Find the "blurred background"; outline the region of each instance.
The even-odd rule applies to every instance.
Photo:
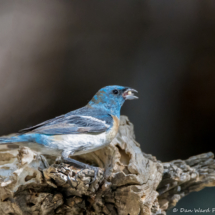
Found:
[[[136,137],[144,152],[155,155],[159,160],[168,161],[175,159],[185,159],[190,156],[210,151],[215,152],[215,23],[215,2],[211,0],[205,1],[152,0],[148,1],[141,0],[95,1],[78,1],[54,0],[50,1],[0,0],[0,126],[0,135],[8,134],[83,106],[89,101],[99,88],[108,85],[122,85],[131,87],[139,91],[138,95],[140,99],[130,102],[126,102],[122,109],[122,114],[127,115],[134,124]],[[198,193],[192,194],[181,200],[177,207],[191,208],[196,207],[215,207],[215,201],[206,201],[209,196],[214,199],[215,195],[214,188],[209,188]]]

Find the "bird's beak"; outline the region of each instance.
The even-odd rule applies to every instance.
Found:
[[[133,94],[134,92],[137,93],[139,92],[134,89],[128,88],[130,89],[128,89],[123,93],[123,97],[127,100],[139,99],[138,98],[138,97]]]

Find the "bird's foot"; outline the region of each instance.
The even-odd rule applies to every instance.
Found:
[[[90,166],[91,165],[86,165],[85,168],[86,169],[93,170],[94,172],[94,176],[93,180],[88,184],[93,184],[91,183],[95,182],[95,180],[96,180],[98,176],[99,168],[98,167]],[[81,173],[84,169],[82,169],[82,170],[78,172],[78,174],[76,174],[75,179],[77,179],[77,175],[78,177],[79,173]]]
[[[69,173],[67,177],[67,178],[70,185],[73,187],[77,185],[79,180],[77,179],[80,178],[84,178],[84,176],[87,177],[89,176],[91,179],[92,175],[92,171],[90,170],[93,170],[93,177],[91,182],[87,181],[85,182],[89,184],[89,185],[93,183],[98,179],[98,175],[99,169],[100,168],[92,166],[88,165],[85,165],[85,167],[76,173],[75,177],[74,178],[70,178]],[[86,171],[89,170],[91,171]]]
[[[86,182],[90,184],[89,185],[93,183],[98,179],[98,175],[99,169],[98,167],[91,166],[86,164],[85,168],[84,168],[77,172],[74,178],[70,178],[69,173],[67,177],[69,183],[73,188],[75,184],[76,186],[79,180],[77,179],[80,178],[82,179],[85,175],[86,176],[92,177],[92,171],[86,171],[89,170],[93,170],[94,172],[93,176],[92,181],[88,181]]]
[[[93,180],[88,184],[91,184],[95,182],[98,176],[99,168],[97,167],[91,166],[87,164],[75,160],[70,158],[63,158],[63,160],[67,163],[68,163],[77,168],[78,168],[82,169],[80,171],[76,173],[75,178],[70,178],[69,174],[68,177],[68,182],[69,182],[71,186],[75,186],[72,184],[77,184],[78,180],[77,181],[78,176],[80,178],[82,172],[87,169],[89,170],[93,170],[94,171],[94,175]],[[92,174],[88,172],[87,174],[85,171],[85,175],[90,176],[92,176]]]

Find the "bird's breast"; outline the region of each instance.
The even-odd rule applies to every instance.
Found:
[[[110,131],[107,131],[107,140],[110,142],[115,138],[118,132],[119,126],[119,122],[120,122],[118,118],[115,116],[111,115],[113,119],[113,123],[112,127],[108,130]]]

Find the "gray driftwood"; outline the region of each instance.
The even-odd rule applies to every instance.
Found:
[[[215,186],[215,163],[214,156],[211,152],[191,157],[185,161],[177,160],[166,163],[162,163],[152,156],[145,154],[141,151],[140,146],[135,140],[132,123],[125,116],[121,116],[121,122],[119,131],[117,136],[107,148],[92,153],[77,157],[75,159],[99,166],[100,169],[97,180],[92,184],[90,184],[94,174],[92,170],[86,169],[82,171],[66,164],[62,163],[60,158],[50,157],[45,157],[25,147],[18,148],[14,146],[10,149],[2,147],[0,153],[0,215],[50,215],[54,214],[63,215],[99,214],[120,215],[134,215],[165,214],[168,209],[174,206],[184,196],[193,191],[198,191],[207,186]],[[68,183],[68,176],[71,178],[72,184]]]

